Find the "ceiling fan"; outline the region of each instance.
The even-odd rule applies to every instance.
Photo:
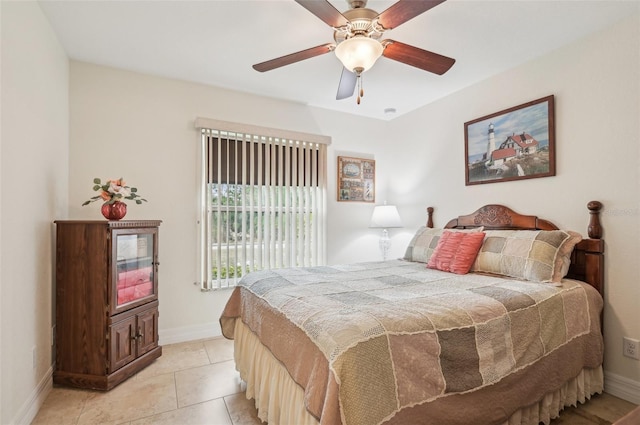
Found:
[[[253,65],[254,70],[262,72],[271,70],[333,51],[343,64],[343,68],[336,97],[337,101],[354,95],[356,84],[359,88],[357,99],[358,105],[363,94],[361,75],[373,66],[377,59],[382,56],[440,75],[448,71],[456,63],[454,59],[390,39],[380,40],[385,31],[392,29],[438,5],[446,0],[400,0],[381,13],[366,8],[367,0],[346,0],[352,9],[342,13],[326,0],[294,0],[334,29],[334,43],[327,43],[287,55]]]

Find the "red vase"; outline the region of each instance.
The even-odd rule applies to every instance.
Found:
[[[119,220],[123,218],[126,214],[127,210],[127,205],[123,202],[117,201],[112,204],[106,203],[102,205],[101,211],[104,217],[109,220]]]

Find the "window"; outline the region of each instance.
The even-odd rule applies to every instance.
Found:
[[[199,254],[200,281],[203,290],[235,286],[241,277],[251,271],[285,267],[325,265],[326,175],[326,149],[330,138],[203,119],[197,119],[196,126],[200,129],[201,155],[201,169],[200,190],[201,206]]]

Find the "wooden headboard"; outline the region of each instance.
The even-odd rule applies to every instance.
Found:
[[[586,282],[595,287],[603,296],[604,284],[604,242],[601,238],[602,230],[599,219],[599,214],[603,204],[597,201],[591,201],[587,205],[590,215],[590,219],[588,227],[588,239],[584,239],[575,247],[571,257],[571,264],[567,277]],[[503,205],[493,204],[483,206],[471,214],[460,216],[449,221],[444,228],[472,228],[482,226],[488,230],[558,230],[559,228],[551,222],[532,215],[522,215]],[[426,208],[428,213],[427,227],[433,228],[433,207]]]

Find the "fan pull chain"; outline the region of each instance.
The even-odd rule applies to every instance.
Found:
[[[357,83],[358,89],[357,102],[358,106],[361,102],[361,99],[364,95],[364,91],[362,87],[362,78],[361,73],[358,73],[357,78],[358,85]]]

